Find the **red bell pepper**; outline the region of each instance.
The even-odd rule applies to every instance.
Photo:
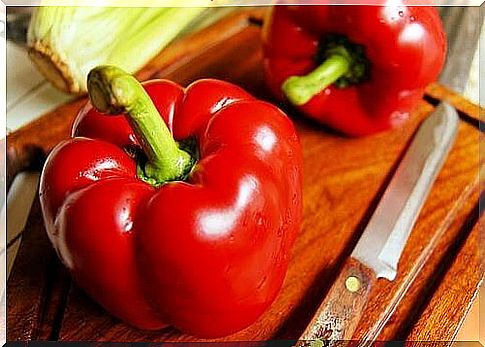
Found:
[[[443,67],[446,50],[446,37],[436,8],[423,6],[417,7],[391,4],[384,6],[275,6],[268,17],[263,32],[266,80],[272,92],[280,99],[289,101],[305,115],[341,132],[354,136],[366,135],[398,126],[409,118],[410,112],[422,97],[426,86],[435,80]]]
[[[203,337],[221,336],[240,330],[255,321],[275,299],[285,276],[290,248],[298,232],[301,218],[301,157],[298,137],[290,120],[275,106],[255,99],[240,88],[226,82],[208,79],[196,81],[185,89],[168,80],[154,80],[141,85],[130,75],[114,67],[97,67],[89,73],[88,85],[91,102],[80,113],[74,125],[73,138],[59,144],[49,155],[42,174],[40,192],[43,215],[50,240],[77,283],[107,310],[127,323],[143,329],[158,329],[170,324],[187,333]]]

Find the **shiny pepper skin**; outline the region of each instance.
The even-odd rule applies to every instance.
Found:
[[[98,112],[88,103],[80,112],[73,127],[72,138],[59,144],[49,155],[42,174],[40,192],[43,215],[50,240],[75,281],[110,313],[133,326],[143,329],[159,329],[171,324],[186,333],[201,337],[218,337],[238,331],[254,322],[271,304],[281,288],[288,265],[290,251],[300,227],[302,205],[301,192],[302,168],[299,140],[291,121],[276,107],[254,98],[238,87],[222,81],[207,79],[194,82],[185,89],[168,80],[152,80],[143,85],[176,141],[194,143],[197,162],[185,180],[167,182],[157,188],[137,178],[137,163],[132,154],[139,150],[137,138],[123,115],[108,116]]]
[[[267,84],[275,96],[282,100],[286,99],[281,87],[289,76],[306,75],[320,64],[319,51],[324,40],[331,35],[336,35],[349,41],[354,46],[360,46],[367,61],[368,76],[353,84],[342,87],[332,84],[313,96],[308,102],[296,106],[300,113],[342,133],[352,136],[360,136],[367,135],[399,126],[408,119],[412,110],[419,102],[427,85],[435,81],[444,65],[447,44],[446,37],[437,10],[429,6],[406,6],[406,1],[386,6],[275,6],[265,22],[263,38],[264,44],[264,61]]]

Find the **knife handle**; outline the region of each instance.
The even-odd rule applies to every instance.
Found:
[[[337,278],[334,282],[312,320],[300,338],[298,346],[311,346],[310,340],[324,340],[326,346],[331,346],[339,341],[351,339],[364,312],[371,289],[377,278],[371,271],[359,262],[350,257],[345,263]]]

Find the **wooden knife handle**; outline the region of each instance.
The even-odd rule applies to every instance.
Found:
[[[311,346],[310,341],[317,340],[321,340],[325,342],[325,346],[332,346],[339,342],[351,340],[354,332],[364,312],[369,295],[371,286],[376,282],[376,276],[370,270],[354,259],[350,258],[346,262],[312,320],[300,338],[297,346]]]

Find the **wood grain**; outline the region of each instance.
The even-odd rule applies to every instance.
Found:
[[[32,208],[28,223],[23,234],[21,243],[7,286],[7,337],[9,341],[13,335],[16,340],[35,340],[39,338],[39,332],[43,329],[50,328],[41,326],[44,318],[44,313],[47,312],[50,287],[54,282],[52,276],[57,276],[55,267],[59,264],[56,254],[49,241],[42,225],[39,201],[36,199]]]
[[[477,105],[465,99],[459,94],[445,87],[436,83],[432,83],[426,88],[426,92],[427,96],[432,98],[437,101],[446,101],[455,105],[456,109],[460,112],[463,119],[478,125],[484,121],[485,114],[485,110]]]
[[[483,252],[485,247],[483,236],[483,232],[485,225],[485,218],[483,214],[478,223],[476,223],[469,235],[455,244],[458,249],[458,254],[453,260],[447,275],[442,282],[436,282],[436,287],[429,301],[420,314],[416,322],[407,336],[410,341],[446,341],[450,344],[461,326],[466,314],[469,310],[473,301],[478,294],[478,286],[475,290],[463,291],[463,287],[473,287],[474,284],[483,280]],[[447,321],[450,323],[434,326],[432,325],[439,321]],[[477,218],[479,214],[478,209],[474,209],[473,213]],[[482,256],[478,258],[477,254]]]
[[[356,260],[349,258],[344,264],[338,275],[334,281],[323,301],[308,326],[299,339],[302,340],[301,346],[311,346],[308,341],[319,340],[331,340],[325,345],[333,346],[340,341],[344,340],[352,340],[353,335],[365,311],[368,300],[371,287],[375,285],[377,278],[370,270]]]
[[[294,120],[301,140],[304,162],[304,218],[301,232],[290,255],[291,261],[282,290],[273,305],[249,328],[217,341],[238,341],[298,338],[314,315],[361,234],[419,124],[443,98],[462,112],[457,141],[434,186],[405,248],[395,281],[378,280],[370,293],[366,308],[354,335],[359,340],[373,333],[380,340],[426,337],[424,330],[436,325],[449,327],[439,330],[445,340],[451,339],[472,298],[469,294],[457,301],[462,308],[445,317],[428,313],[441,309],[444,314],[452,301],[433,299],[436,292],[445,297],[446,291],[433,283],[443,283],[447,289],[453,280],[457,291],[473,293],[478,285],[478,278],[463,270],[469,258],[456,265],[464,249],[456,246],[469,238],[478,217],[478,197],[481,191],[479,177],[479,123],[483,110],[438,85],[428,87],[428,97],[419,104],[411,119],[402,128],[364,138],[345,138],[301,117],[289,107],[281,105]],[[37,260],[27,252],[30,243],[14,267],[13,274],[24,281],[8,281],[9,303],[9,326],[19,327],[8,331],[9,341],[29,338],[56,339],[69,341],[201,341],[170,328],[155,332],[140,331],[127,326],[109,315],[74,285],[67,291],[61,279],[52,279],[50,294],[31,288],[27,291],[20,289],[28,276],[38,276],[27,271],[27,265]],[[196,79],[210,77],[224,79],[240,85],[258,97],[272,101],[263,82],[260,28],[251,17],[261,18],[262,12],[258,11],[230,17],[198,33],[169,46],[138,75],[142,79],[154,77],[168,78],[185,85]],[[46,153],[57,143],[68,136],[73,118],[85,100],[78,100],[61,107],[9,136],[7,145],[20,153],[28,146],[36,146]],[[28,232],[40,239],[45,238],[37,202],[32,212]],[[35,307],[34,324],[30,324],[31,332],[27,334],[28,326],[20,313],[27,307]],[[420,321],[423,314],[436,319],[427,326]],[[42,309],[46,296],[53,305]],[[478,262],[478,255],[469,251],[468,256]],[[53,250],[44,243],[43,250],[48,254]],[[41,288],[47,285],[45,280],[38,279]]]

